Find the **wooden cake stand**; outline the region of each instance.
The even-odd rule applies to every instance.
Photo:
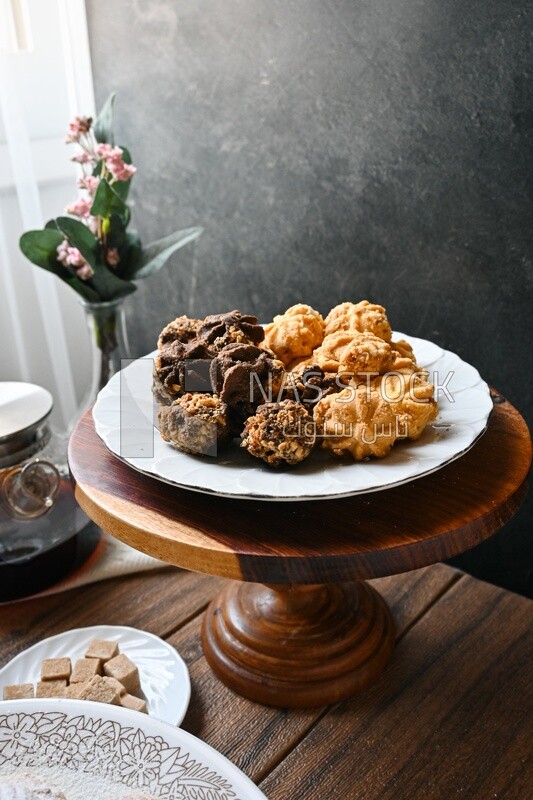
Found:
[[[81,418],[71,437],[69,459],[78,501],[87,514],[102,528],[138,550],[186,569],[232,578],[209,607],[204,618],[202,639],[205,656],[218,677],[239,694],[258,702],[285,707],[324,705],[340,700],[375,681],[392,653],[394,638],[393,620],[385,601],[364,580],[420,568],[467,550],[496,532],[516,511],[526,492],[525,480],[531,459],[531,444],[526,424],[516,410],[498,394],[487,431],[468,454],[434,474],[394,489],[335,500],[303,502],[265,502],[224,498],[179,489],[140,474],[111,454],[96,435],[90,410]]]

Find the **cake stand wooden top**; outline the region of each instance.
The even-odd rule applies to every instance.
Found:
[[[495,392],[493,396],[495,406],[486,432],[468,454],[433,474],[396,488],[337,500],[276,503],[225,498],[179,489],[137,472],[110,453],[95,433],[90,409],[77,424],[70,441],[69,459],[77,500],[89,516],[106,531],[140,551],[186,569],[243,580],[270,583],[326,583],[378,577],[408,571],[457,555],[489,537],[515,513],[526,491],[525,479],[531,462],[531,440],[524,420],[512,405]]]

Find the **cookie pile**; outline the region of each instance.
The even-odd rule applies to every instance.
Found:
[[[197,320],[181,316],[169,323],[160,334],[154,366],[153,392],[158,405],[159,430],[163,439],[183,452],[214,456],[239,435],[242,447],[271,466],[294,465],[308,457],[317,445],[339,457],[349,454],[356,460],[385,456],[399,439],[417,439],[428,423],[436,417],[438,409],[427,373],[418,366],[412,349],[406,341],[392,342],[392,331],[384,307],[365,300],[358,303],[346,302],[334,307],[324,319],[320,313],[306,304],[294,305],[263,328],[253,316],[234,311]]]

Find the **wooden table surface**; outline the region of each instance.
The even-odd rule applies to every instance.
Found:
[[[532,602],[439,564],[403,574],[371,581],[390,604],[397,626],[398,645],[384,675],[371,689],[337,705],[314,710],[290,711],[260,706],[235,695],[215,677],[202,654],[200,644],[201,615],[225,580],[172,568],[111,580],[45,598],[0,606],[1,664],[41,638],[75,627],[98,624],[126,624],[154,632],[174,645],[188,664],[192,682],[192,700],[182,726],[220,750],[258,784],[270,800],[451,800],[530,799],[533,784],[532,753]]]

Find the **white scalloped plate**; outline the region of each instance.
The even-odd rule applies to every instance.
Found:
[[[136,361],[114,376],[99,394],[93,412],[96,432],[111,452],[134,469],[163,481],[185,489],[235,498],[275,501],[298,501],[336,498],[388,489],[432,473],[466,453],[485,430],[493,406],[488,387],[474,367],[461,360],[459,356],[429,341],[395,332],[394,339],[404,338],[412,345],[419,364],[430,371],[430,380],[443,384],[449,372],[453,373],[446,387],[453,397],[453,402],[442,392],[438,393],[439,415],[434,424],[428,426],[419,440],[397,444],[386,458],[355,463],[338,462],[327,452],[318,450],[294,469],[275,471],[237,447],[224,450],[220,457],[194,456],[179,452],[163,441],[153,426],[154,406],[151,389],[151,360],[155,353]],[[153,432],[153,454],[146,456],[126,457],[122,455],[121,439],[126,428],[130,445],[140,427],[146,429],[139,436],[139,448],[143,447],[147,428]],[[121,429],[121,384],[136,401],[136,411],[129,416],[123,412]]]
[[[40,669],[42,661],[49,658],[70,657],[73,661],[83,657],[91,639],[109,639],[117,642],[121,653],[126,654],[139,669],[141,684],[150,715],[174,725],[180,724],[188,708],[191,690],[187,666],[175,649],[157,636],[141,630],[125,626],[94,626],[70,630],[42,640],[16,656],[0,670],[0,690],[5,684],[36,683],[40,680]],[[3,710],[5,701],[0,701],[0,714]]]
[[[266,800],[265,796],[240,770],[217,751],[191,734],[143,714],[118,707],[85,701],[48,699],[7,701],[0,705],[0,776],[29,774],[41,777],[61,789],[69,800],[120,800],[145,795],[155,798],[190,800]]]

